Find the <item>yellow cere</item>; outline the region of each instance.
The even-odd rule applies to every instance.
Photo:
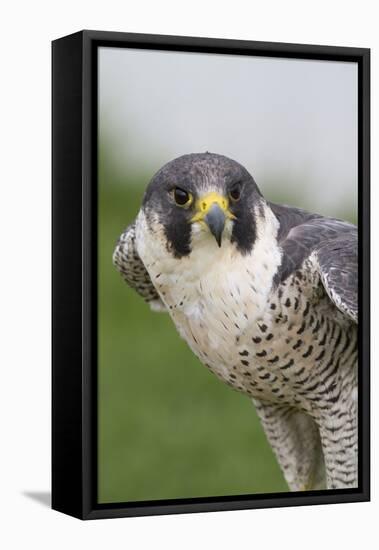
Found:
[[[197,212],[191,219],[192,222],[200,221],[203,220],[206,215],[214,204],[217,204],[224,212],[227,218],[232,219],[237,218],[232,214],[228,208],[229,202],[227,198],[215,192],[210,192],[197,200],[195,206]]]

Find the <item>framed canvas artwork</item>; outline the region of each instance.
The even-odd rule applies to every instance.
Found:
[[[369,500],[369,49],[88,31],[84,31],[53,41],[53,461],[52,508],[83,519],[360,501]]]

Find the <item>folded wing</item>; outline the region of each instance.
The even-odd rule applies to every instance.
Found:
[[[358,245],[357,228],[353,224],[340,220],[325,217],[283,205],[270,204],[280,224],[278,237],[282,252],[282,263],[276,277],[276,284],[282,282],[292,273],[301,267],[304,261],[309,258],[313,260],[320,275],[321,281],[330,299],[338,309],[353,321],[358,323]]]
[[[333,301],[337,308],[357,323],[358,321],[358,253],[357,232],[352,231],[339,236],[319,246],[315,251],[315,256],[322,282],[329,297]]]
[[[157,292],[143,263],[138,254],[135,244],[135,224],[133,223],[127,227],[120,237],[113,254],[113,263],[129,286],[135,290],[151,307],[154,311],[167,311]]]

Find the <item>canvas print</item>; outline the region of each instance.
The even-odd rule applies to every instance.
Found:
[[[358,484],[358,275],[357,271],[358,71],[357,63],[100,47],[98,84],[98,503],[113,503],[357,488]]]

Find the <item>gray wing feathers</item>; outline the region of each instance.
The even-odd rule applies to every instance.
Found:
[[[282,205],[270,204],[280,224],[278,236],[279,242],[282,249],[282,262],[275,279],[276,284],[282,282],[292,273],[301,267],[306,259],[313,257],[323,285],[329,297],[338,309],[351,319],[356,322],[358,317],[358,254],[357,229],[354,225],[344,221],[325,217]]]
[[[358,253],[357,232],[351,231],[327,242],[318,247],[315,251],[315,257],[317,261],[322,282],[328,295],[339,310],[350,317],[353,321],[358,322],[358,263],[357,259]]]
[[[153,310],[160,311],[165,311],[166,309],[157,292],[144,265],[139,256],[135,244],[135,224],[133,223],[127,227],[120,237],[113,254],[113,263],[129,286],[132,288],[150,305]]]

